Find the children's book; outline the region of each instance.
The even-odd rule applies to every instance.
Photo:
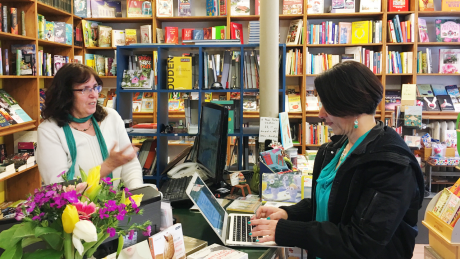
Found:
[[[306,0],[307,6],[307,14],[313,14],[320,13],[324,13],[324,0]]]
[[[154,106],[153,99],[153,93],[151,92],[144,92],[142,97],[142,101],[141,112],[153,112],[153,104]]]
[[[436,84],[432,84],[431,87],[435,96],[442,95],[447,95],[447,93],[446,89],[444,85]]]
[[[263,173],[261,183],[262,181],[262,200],[265,201],[288,202],[292,202],[296,203],[301,200],[301,189],[302,185],[301,180],[301,172],[289,172],[284,174],[272,173]]]
[[[179,37],[178,32],[178,27],[165,27],[165,31],[166,41],[164,42],[171,44],[178,44]]]
[[[95,68],[96,73],[100,76],[105,76],[105,60],[104,56],[100,55],[95,55],[95,62],[96,70]]]
[[[348,22],[339,22],[339,43],[342,44],[347,44],[351,43],[352,33],[352,23]]]
[[[422,110],[423,108],[419,106],[405,106],[404,121],[404,126],[408,126],[417,127],[421,128],[422,112]]]
[[[439,73],[444,74],[456,74],[460,73],[460,64],[459,60],[460,58],[460,49],[440,49],[439,52]]]
[[[433,0],[419,0],[419,11],[434,11],[434,4]]]
[[[428,31],[427,29],[426,20],[418,17],[419,37],[420,42],[429,42]]]
[[[136,29],[125,29],[125,44],[128,45],[132,44],[133,43],[137,43],[137,38]]]
[[[164,259],[169,258],[182,259],[186,258],[184,241],[182,227],[181,222],[169,227],[150,237],[149,238],[149,244],[151,255],[153,259]]]
[[[112,27],[100,25],[99,24],[98,29],[99,36],[98,38],[99,42],[98,43],[99,47],[111,47],[112,43],[111,44],[112,36]]]
[[[228,206],[227,206],[226,210],[236,212],[256,213],[257,209],[260,207],[261,203],[260,201],[256,200],[235,200]]]
[[[441,10],[444,11],[460,11],[460,2],[457,0],[443,0],[441,1],[442,3]]]
[[[45,30],[46,34],[45,35],[45,39],[49,41],[54,41],[54,22],[45,21]]]
[[[303,0],[283,0],[283,14],[302,14],[303,12]]]
[[[156,28],[156,35],[157,43],[161,43],[159,44],[165,43],[164,38],[164,34],[163,29],[159,28]]]
[[[193,0],[177,0],[178,2],[178,16],[191,16],[191,1]]]
[[[438,200],[433,208],[432,212],[437,216],[439,217],[444,208],[446,204],[449,199],[450,195],[454,195],[448,190],[450,189],[445,188],[441,193],[441,194],[438,199]]]
[[[60,43],[65,43],[65,22],[54,22],[54,41]]]
[[[148,72],[141,70],[125,70],[123,74],[123,78],[122,80],[121,87],[125,89],[127,88],[132,89],[152,89],[153,85],[153,70],[150,70],[150,72]]]
[[[451,223],[453,219],[455,214],[460,206],[460,198],[455,195],[450,195],[450,196],[447,202],[446,203],[445,207],[439,216],[441,218],[440,219],[449,224]]]
[[[286,45],[295,45],[299,44],[299,40],[301,31],[301,29],[303,26],[303,21],[302,19],[298,19],[296,20],[292,20],[290,23],[287,35],[286,41]]]
[[[233,16],[248,15],[250,14],[250,1],[248,0],[231,0],[231,10],[230,14]]]
[[[417,84],[417,95],[423,97],[434,97],[433,92],[430,84]]]
[[[275,149],[266,151],[260,153],[261,158],[267,167],[272,171],[276,173],[277,172],[289,171],[289,169],[286,164],[282,155],[280,149]]]
[[[127,17],[131,18],[132,17],[152,17],[151,5],[151,1],[150,0],[146,1],[142,0],[127,0]]]
[[[86,20],[82,20],[83,35],[85,46],[86,47],[98,47],[98,36],[97,32],[98,26],[102,23],[100,22]]]
[[[112,42],[112,47],[120,46],[124,46],[125,44],[125,31],[123,30],[112,30],[112,37],[111,44]]]
[[[172,17],[173,15],[173,0],[157,0],[156,5],[157,18],[158,17]]]
[[[72,45],[73,35],[73,33],[72,24],[64,24],[66,25],[65,30],[65,43],[68,45]]]
[[[459,42],[460,32],[460,19],[436,19],[435,21],[436,33],[436,38],[437,42]]]
[[[453,103],[450,95],[437,95],[438,102],[441,109],[441,111],[455,111]]]
[[[381,12],[381,0],[361,0],[360,3],[360,12]]]
[[[231,29],[230,33],[231,39],[239,39],[241,40],[241,44],[244,44],[243,29],[242,24],[233,22],[231,22],[230,25]]]
[[[151,25],[142,25],[144,26],[140,26],[141,43],[152,43],[152,29]]]
[[[134,93],[133,94],[133,98],[132,111],[135,112],[141,112],[142,102],[142,93],[138,92]]]
[[[452,97],[460,97],[460,93],[457,85],[449,85],[445,86],[445,87],[447,94],[448,94]]]
[[[74,14],[82,18],[86,18],[87,16],[87,1],[85,0],[74,0],[74,7],[73,5],[74,10]]]

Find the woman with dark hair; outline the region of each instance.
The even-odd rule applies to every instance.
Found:
[[[322,104],[318,115],[334,132],[331,142],[324,144],[320,147],[315,160],[313,172],[312,199],[304,199],[293,206],[277,208],[264,206],[259,209],[249,224],[256,226],[250,235],[261,237],[258,242],[274,241],[281,246],[295,246],[308,250],[308,258],[368,258],[412,258],[417,232],[417,218],[424,194],[423,178],[419,164],[408,147],[402,139],[392,128],[384,126],[380,120],[376,122],[374,117],[376,108],[383,98],[383,88],[379,79],[363,64],[356,62],[343,62],[315,78],[315,86]]]
[[[45,106],[42,112],[43,121],[38,128],[37,164],[45,184],[49,184],[62,181],[60,174],[64,171],[70,181],[80,175],[80,166],[85,172],[94,167],[100,165],[101,179],[105,177],[120,178],[128,188],[140,187],[143,183],[141,167],[125,129],[123,120],[115,110],[103,107],[97,103],[98,95],[102,88],[102,81],[93,69],[85,65],[73,63],[63,65],[56,74],[50,86],[46,92]],[[116,180],[114,184],[119,184]]]

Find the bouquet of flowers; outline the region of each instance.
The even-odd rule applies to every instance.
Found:
[[[55,184],[36,189],[34,193],[28,197],[27,201],[18,206],[16,213],[16,220],[23,221],[0,233],[0,247],[6,249],[1,258],[55,258],[78,259],[84,256],[91,257],[98,247],[105,239],[119,235],[119,241],[117,257],[123,246],[123,236],[127,235],[132,240],[135,230],[141,230],[145,236],[150,236],[151,229],[150,221],[140,224],[133,223],[128,226],[119,226],[119,222],[134,214],[143,214],[139,208],[143,195],[132,195],[127,188],[121,189],[124,185],[120,183],[115,189],[111,183],[117,179],[104,178],[100,181],[100,165],[88,171],[88,175],[80,168],[81,177],[76,185],[69,185],[64,172],[58,175],[65,180],[66,184]],[[23,248],[29,245],[41,241],[47,243],[47,249],[37,250],[31,254],[23,253]]]

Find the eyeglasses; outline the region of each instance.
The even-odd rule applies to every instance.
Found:
[[[85,95],[89,95],[90,93],[94,91],[96,93],[100,93],[102,89],[102,86],[101,85],[97,85],[92,88],[77,89],[73,89],[73,91],[80,91],[81,93],[81,94]]]

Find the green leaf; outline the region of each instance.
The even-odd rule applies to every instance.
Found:
[[[116,257],[117,259],[120,253],[123,248],[124,243],[124,239],[122,235],[120,235],[118,239],[118,245]]]
[[[15,231],[14,237],[19,238],[31,237],[35,236],[35,229],[34,231],[35,224],[32,222],[24,222],[26,223],[21,223],[19,228]]]
[[[59,259],[62,257],[63,253],[62,251],[58,251],[51,249],[48,249],[44,250],[38,250],[32,253],[25,253],[23,259]]]
[[[43,239],[34,237],[29,237],[22,239],[22,246],[23,248],[28,246],[29,245],[42,241],[43,241]]]
[[[18,259],[22,258],[22,253],[23,253],[21,244],[20,243],[16,243],[16,244],[8,249],[6,249],[4,253],[1,255],[0,259]]]
[[[86,182],[87,178],[87,175],[85,171],[79,166],[79,170],[81,175],[82,182]]]
[[[45,240],[53,249],[57,250],[61,250],[63,245],[63,239],[60,233],[49,233],[51,234],[46,234],[41,236],[41,238]]]
[[[59,233],[56,229],[48,227],[36,227],[35,230],[35,237],[39,237],[43,235],[55,233],[59,234],[60,232]]]
[[[5,249],[10,248],[16,244],[20,239],[21,238],[15,238],[14,235],[15,232],[20,225],[21,224],[14,224],[10,229],[0,232],[0,248]]]

